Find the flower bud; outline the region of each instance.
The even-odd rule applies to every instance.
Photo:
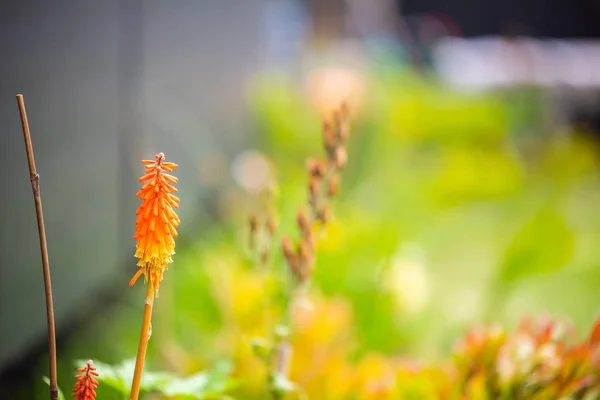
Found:
[[[336,167],[336,168],[341,169],[345,167],[347,163],[347,153],[345,149],[345,148],[340,146],[335,150],[334,155],[334,163]]]
[[[340,175],[336,172],[331,178],[328,185],[328,196],[331,197],[335,196],[338,192],[339,191],[340,179]]]

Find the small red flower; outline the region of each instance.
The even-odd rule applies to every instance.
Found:
[[[77,380],[74,387],[73,396],[76,400],[95,400],[96,396],[96,389],[98,385],[98,381],[94,377],[99,375],[95,367],[93,367],[93,360],[88,360],[85,367],[76,369],[78,372],[83,373],[75,376]]]

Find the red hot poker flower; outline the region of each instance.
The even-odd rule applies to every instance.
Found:
[[[76,369],[82,374],[74,376],[77,380],[74,387],[73,396],[76,400],[95,400],[96,396],[96,389],[98,385],[98,381],[94,377],[99,375],[94,366],[92,360],[88,360],[85,367]]]
[[[134,284],[139,276],[143,273],[146,282],[150,281],[153,287],[158,290],[164,271],[172,261],[172,256],[175,252],[175,244],[174,239],[178,234],[176,229],[181,222],[172,208],[178,208],[179,198],[171,193],[178,191],[172,184],[177,183],[177,178],[167,173],[177,168],[177,164],[164,161],[165,157],[163,153],[155,155],[155,160],[143,160],[147,174],[140,178],[139,182],[145,182],[142,189],[135,195],[143,201],[137,211],[136,231],[134,237],[137,241],[136,251],[135,255],[139,260],[137,264],[140,268],[129,283],[130,286]]]

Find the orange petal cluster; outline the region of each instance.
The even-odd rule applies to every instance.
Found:
[[[74,376],[77,380],[74,387],[73,396],[76,400],[94,400],[96,397],[96,389],[98,385],[98,381],[94,377],[99,375],[94,366],[92,360],[88,360],[85,367],[76,369],[82,374]]]
[[[131,287],[143,272],[146,282],[150,282],[157,291],[162,280],[164,271],[172,261],[172,256],[175,252],[175,244],[174,239],[178,234],[176,229],[179,225],[180,221],[173,208],[178,208],[179,198],[171,193],[178,191],[172,184],[177,183],[177,178],[167,173],[177,168],[177,164],[164,161],[165,157],[163,153],[155,155],[155,160],[141,160],[146,169],[146,174],[138,180],[145,183],[136,195],[143,201],[137,211],[136,231],[134,237],[137,241],[135,257],[139,259],[137,264],[140,268],[129,283]]]

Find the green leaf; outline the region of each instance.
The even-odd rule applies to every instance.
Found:
[[[181,377],[168,372],[154,372],[145,370],[142,376],[140,390],[148,392],[158,392],[168,397],[176,396],[182,398],[207,399],[222,395],[226,391],[231,389],[235,382],[229,379],[229,375],[233,367],[231,362],[218,363],[212,370],[206,371],[186,377]],[[96,379],[122,393],[128,394],[129,392],[135,366],[135,359],[129,359],[115,366],[94,361],[94,365],[100,374]],[[76,363],[81,364],[81,359]]]
[[[211,370],[202,372],[186,377],[180,377],[175,375],[164,373],[159,374],[161,379],[154,381],[153,389],[163,394],[168,397],[176,396],[182,398],[205,399],[219,397],[225,392],[233,388],[234,382],[228,377],[233,367],[232,362],[226,361],[218,364]]]
[[[129,392],[135,366],[135,359],[128,359],[117,365],[113,366],[98,361],[94,361],[94,366],[99,374],[96,378],[98,381],[116,390],[120,393],[128,394]],[[75,365],[84,365],[86,361],[81,360],[77,360]],[[142,380],[142,389],[144,389],[144,382],[146,377],[144,373]]]
[[[527,222],[514,237],[506,250],[500,272],[500,277],[503,282],[511,283],[529,276],[552,273],[564,267],[573,257],[575,240],[574,233],[563,217],[556,209],[546,206],[541,209]]]
[[[58,400],[66,400],[66,398],[60,388],[59,386],[58,388]],[[49,387],[50,385],[50,380],[48,377],[44,376],[43,375],[42,379]]]

